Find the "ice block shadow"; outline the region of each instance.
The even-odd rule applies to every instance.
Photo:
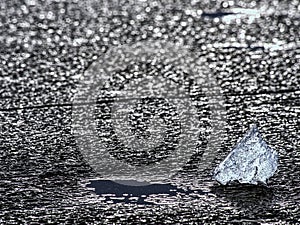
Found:
[[[235,183],[234,184],[222,186],[217,185],[212,187],[212,192],[218,197],[229,201],[233,206],[238,208],[244,215],[257,217],[260,215],[264,215],[273,208],[272,206],[274,203],[275,195],[273,189],[264,185],[239,184]]]

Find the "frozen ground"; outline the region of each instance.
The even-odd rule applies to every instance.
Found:
[[[300,1],[245,1],[241,4],[237,1],[163,1],[61,1],[46,1],[24,0],[20,1],[1,1],[0,19],[0,104],[0,223],[7,224],[62,223],[101,223],[190,224],[194,223],[223,224],[233,223],[296,224],[300,219],[299,205],[300,195],[300,148],[299,144],[300,82]],[[126,143],[129,139],[121,119],[124,96],[113,98],[106,93],[98,96],[95,112],[97,124],[96,135],[105,139],[106,149],[117,160],[139,166],[169,158],[181,138],[197,145],[184,167],[179,169],[166,185],[127,187],[108,181],[95,181],[88,185],[94,187],[98,195],[85,186],[89,179],[106,176],[98,173],[84,156],[83,148],[78,143],[88,129],[74,132],[74,109],[78,115],[85,115],[93,101],[81,101],[75,97],[82,89],[82,85],[93,84],[95,74],[89,77],[90,65],[104,59],[109,62],[106,68],[107,76],[111,78],[107,90],[122,94],[132,92],[126,101],[138,106],[136,111],[127,111],[134,134],[148,140],[147,144],[141,143],[143,147],[154,144],[162,147],[148,155],[143,151],[136,153],[134,148],[128,151],[119,144],[120,140]],[[224,158],[253,122],[257,123],[266,142],[279,153],[279,170],[270,181],[268,187],[238,186],[222,187],[211,179],[211,172]],[[162,50],[167,46],[184,46],[188,53],[176,52],[177,47],[167,48],[167,56],[162,60],[151,53],[151,60],[140,58],[139,65],[128,50],[136,44],[142,46],[145,42],[155,52],[157,42]],[[198,124],[199,132],[196,141],[192,130],[182,131],[181,113],[176,111],[174,107],[189,98],[197,116],[190,118],[190,124]],[[151,98],[138,102],[132,97],[145,95],[142,74],[150,75],[151,91],[168,89],[170,101]],[[199,87],[189,80],[196,68],[192,61],[200,58],[209,77],[214,77],[214,82],[207,87],[205,80]],[[166,123],[151,124],[149,119],[155,113]],[[128,46],[119,50],[125,57],[113,58],[113,50],[121,46]],[[107,109],[113,102],[115,106],[113,113],[107,116]],[[180,95],[172,95],[173,87],[181,89]],[[213,159],[207,160],[207,152],[213,152]],[[168,138],[160,145],[159,141],[165,134]],[[218,117],[223,121],[215,124],[213,119]],[[129,74],[135,74],[138,79],[133,79]],[[110,123],[114,118],[118,123]],[[164,79],[172,81],[165,84]]]

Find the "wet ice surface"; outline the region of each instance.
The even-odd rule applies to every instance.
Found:
[[[278,155],[276,151],[269,147],[262,137],[256,125],[253,125],[247,133],[238,143],[234,148],[224,160],[214,171],[213,177],[219,182],[224,185],[230,182],[237,181],[241,183],[256,184],[262,183],[265,184],[270,177],[273,176],[278,166]]]
[[[0,31],[1,49],[0,86],[1,117],[0,156],[0,223],[94,223],[98,221],[105,223],[197,223],[259,222],[285,224],[296,224],[299,219],[299,184],[300,180],[299,129],[300,96],[299,89],[300,60],[299,53],[299,1],[233,3],[222,1],[206,1],[187,3],[134,2],[122,2],[120,6],[94,1],[88,1],[87,6],[80,2],[69,2],[7,1],[2,4]],[[85,70],[105,52],[114,46],[144,41],[164,40],[181,45],[187,45],[210,65],[211,74],[215,76],[224,96],[228,125],[223,129],[228,135],[217,150],[216,158],[206,169],[199,171],[199,167],[207,167],[204,157],[207,143],[208,128],[200,132],[197,148],[185,167],[166,183],[179,190],[175,196],[164,189],[161,193],[146,194],[144,201],[152,203],[148,205],[124,202],[115,203],[105,197],[96,194],[85,187],[86,182],[98,176],[84,160],[72,131],[72,99]],[[278,171],[270,181],[268,187],[246,185],[222,186],[211,179],[210,173],[226,156],[248,126],[257,121],[262,135],[269,145],[278,151],[280,161]],[[207,104],[207,93],[195,88],[192,95],[199,114],[199,123],[202,128],[211,126],[210,108]],[[136,131],[147,137],[147,128],[136,126]],[[178,78],[184,73],[175,69],[168,76]],[[146,67],[159,72],[159,62],[153,67]],[[143,125],[152,126],[145,120]],[[119,79],[125,73],[119,73]]]

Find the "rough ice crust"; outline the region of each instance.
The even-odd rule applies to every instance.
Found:
[[[256,184],[260,182],[266,184],[267,179],[274,175],[278,165],[278,156],[276,151],[269,147],[263,139],[256,126],[254,124],[247,133],[242,139],[229,154],[222,163],[218,165],[214,172],[213,178],[217,180],[221,184],[225,185],[232,181],[237,181],[241,183]]]

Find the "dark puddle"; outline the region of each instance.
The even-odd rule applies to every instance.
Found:
[[[89,188],[93,188],[95,193],[100,196],[105,197],[106,201],[114,203],[119,203],[121,202],[126,203],[130,203],[151,205],[155,203],[145,201],[148,196],[153,195],[158,195],[175,196],[179,193],[186,194],[194,193],[194,190],[185,190],[177,187],[171,184],[156,184],[144,183],[133,181],[119,181],[115,182],[110,180],[91,180],[89,184],[85,186]],[[199,193],[199,190],[196,191]]]
[[[201,17],[202,16],[203,17],[214,18],[218,18],[230,15],[234,15],[237,13],[230,12],[226,12],[218,11],[216,12],[211,12],[213,13],[206,12],[202,13]]]

